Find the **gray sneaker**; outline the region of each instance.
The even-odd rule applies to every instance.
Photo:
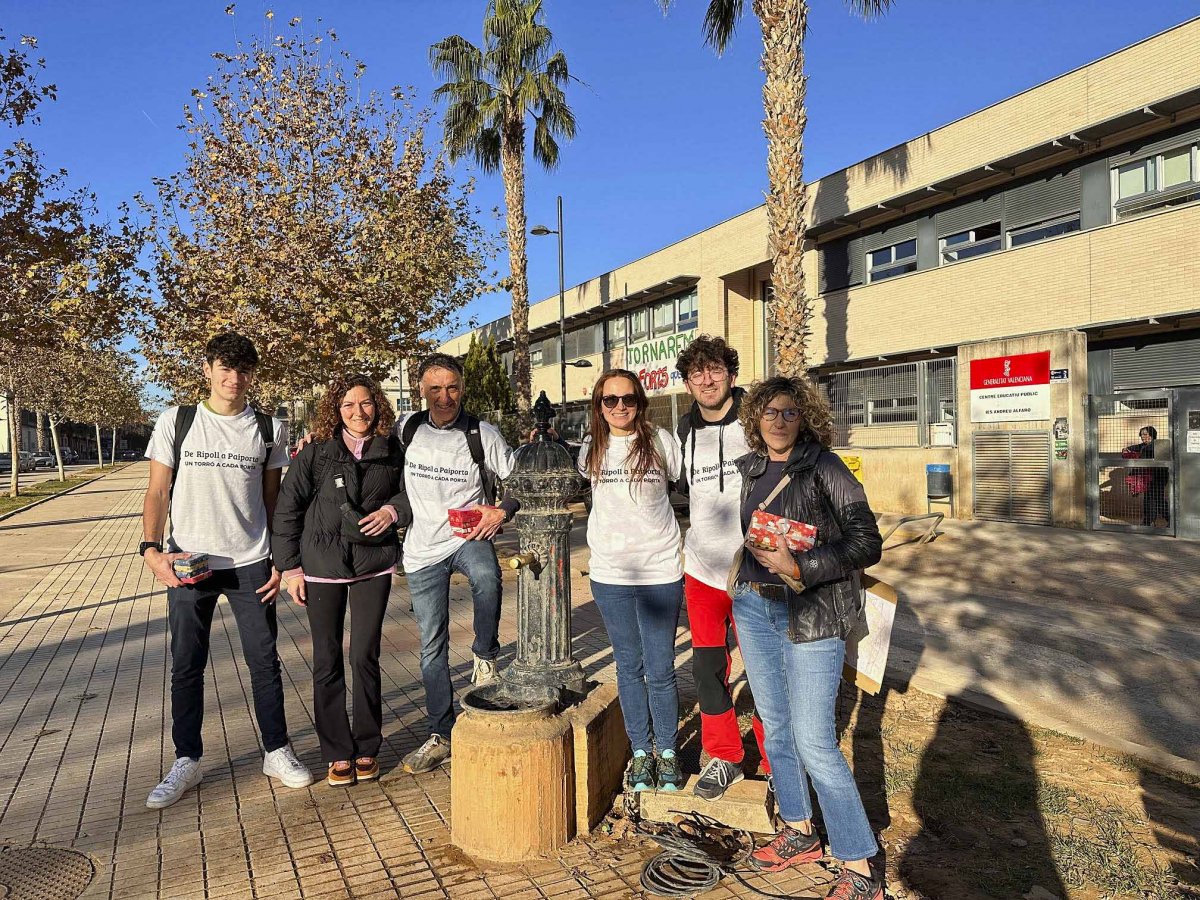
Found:
[[[161,809],[173,805],[189,790],[199,784],[202,779],[200,760],[187,757],[182,757],[177,759],[161,783],[151,792],[146,801],[147,809]]]
[[[403,757],[402,766],[404,771],[415,774],[430,772],[442,765],[450,758],[451,753],[450,740],[440,735],[433,733],[422,746]]]
[[[498,673],[495,659],[485,659],[475,655],[473,659],[473,669],[471,682],[477,686],[481,686],[490,683],[498,678]]]
[[[713,757],[701,773],[693,790],[694,795],[702,799],[713,801],[719,799],[731,785],[745,778],[741,766]]]

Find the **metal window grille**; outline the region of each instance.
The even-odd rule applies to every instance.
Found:
[[[831,374],[819,378],[829,398],[833,418],[836,447],[917,447],[931,445],[936,435],[946,435],[937,443],[952,443],[956,408],[956,359],[950,358],[891,365]]]

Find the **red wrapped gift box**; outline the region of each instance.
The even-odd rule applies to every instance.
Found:
[[[761,511],[756,509],[752,514],[748,532],[748,541],[764,549],[773,549],[783,545],[793,552],[801,552],[809,550],[814,546],[817,535],[817,528],[811,525]]]
[[[449,509],[448,516],[451,527],[456,536],[465,538],[477,527],[483,515],[481,509],[464,507]]]

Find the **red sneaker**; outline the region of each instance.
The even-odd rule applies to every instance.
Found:
[[[817,861],[824,856],[822,843],[815,831],[809,834],[805,834],[797,829],[785,825],[772,841],[752,853],[749,861],[755,867],[763,871],[774,872],[783,870],[791,866]]]
[[[884,900],[884,894],[882,882],[873,880],[844,868],[826,896],[826,900]]]

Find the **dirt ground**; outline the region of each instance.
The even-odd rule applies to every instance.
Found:
[[[956,898],[1099,900],[1106,898],[1159,898],[1173,900],[1200,899],[1200,778],[1157,771],[1139,761],[1052,731],[1029,727],[1017,720],[912,690],[902,693],[887,687],[874,698],[844,685],[838,707],[843,749],[853,767],[873,826],[881,833],[889,893],[898,898],[949,900]],[[693,710],[681,732],[681,754],[686,764],[699,765],[698,714]],[[758,755],[749,741],[746,765],[757,765]]]

